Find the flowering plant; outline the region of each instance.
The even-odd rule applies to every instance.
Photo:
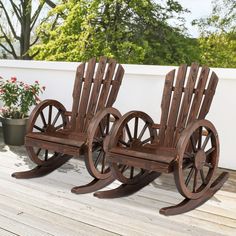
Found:
[[[40,101],[39,97],[38,97],[40,93],[42,93],[45,88],[40,86],[38,81],[35,81],[34,84],[30,85],[20,81],[18,81],[16,77],[11,77],[11,79],[9,80],[4,80],[0,76],[0,99],[3,103],[3,107],[1,110],[1,116],[7,118],[9,118],[18,119],[27,117],[29,110],[32,105],[36,105]]]

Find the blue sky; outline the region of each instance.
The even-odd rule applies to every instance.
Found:
[[[177,0],[183,7],[188,8],[191,12],[192,13],[185,14],[186,24],[186,26],[188,29],[189,34],[193,36],[193,37],[197,37],[199,34],[197,28],[191,26],[191,21],[199,18],[208,16],[211,12],[212,8],[211,0]]]

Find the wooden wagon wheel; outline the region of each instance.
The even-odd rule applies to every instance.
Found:
[[[94,118],[91,122],[88,129],[88,141],[87,150],[85,153],[85,160],[86,166],[89,172],[94,178],[99,179],[104,179],[108,178],[111,174],[110,168],[107,162],[106,158],[106,154],[111,131],[113,126],[116,122],[116,121],[120,119],[121,115],[119,111],[113,108],[108,108],[96,114]]]
[[[27,133],[34,132],[42,132],[40,133],[48,132],[52,132],[57,131],[65,127],[68,121],[65,115],[66,108],[60,103],[54,100],[45,100],[38,106],[34,109],[32,113],[30,118],[29,123],[30,124],[28,128]],[[31,160],[38,165],[43,165],[47,164],[50,165],[53,161],[59,157],[60,153],[50,152],[50,150],[41,148],[37,148],[32,146],[26,146],[26,149]]]
[[[123,116],[122,118],[117,124],[116,129],[111,138],[109,146],[113,147],[117,146],[127,148],[131,148],[140,147],[152,142],[156,137],[156,130],[152,128],[153,120],[146,114],[142,112],[130,112]],[[113,175],[121,182],[125,184],[135,184],[138,182],[148,174],[151,172],[140,168],[128,165],[124,165],[120,163],[116,163],[112,162],[110,164],[112,168]]]
[[[219,144],[218,135],[215,128],[211,122],[204,120],[199,120],[191,126],[184,131],[184,135],[180,139],[177,146],[178,153],[179,159],[175,167],[174,173],[175,177],[176,184],[179,191],[183,196],[189,199],[196,199],[202,197],[205,192],[209,189],[213,179],[214,174],[218,164],[219,154]],[[207,133],[207,136],[203,136],[204,133]]]

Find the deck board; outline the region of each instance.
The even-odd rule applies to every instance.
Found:
[[[162,216],[157,212],[160,208],[177,203],[182,200],[181,195],[177,192],[172,175],[163,175],[148,186],[132,196],[116,199],[96,199],[92,194],[76,195],[71,193],[70,190],[73,186],[85,184],[91,180],[81,159],[73,159],[57,170],[47,176],[40,178],[26,180],[20,179],[15,179],[10,176],[13,171],[26,170],[34,166],[29,162],[23,147],[18,148],[5,146],[0,142],[0,184],[1,188],[0,195],[0,235],[54,235],[58,236],[91,235],[182,235],[205,235],[209,236],[226,235],[236,235],[236,191],[235,187],[236,177],[236,173],[231,171],[230,179],[222,189],[209,201],[202,206],[195,210],[181,215],[168,217]],[[116,188],[119,183],[116,181],[105,189]]]

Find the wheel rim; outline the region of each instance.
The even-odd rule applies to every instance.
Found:
[[[153,122],[149,116],[142,112],[136,112],[127,116],[122,122],[117,133],[115,140],[112,140],[112,146],[122,147],[127,149],[132,148],[134,149],[138,147],[144,146],[153,142],[156,137],[156,131],[152,128]],[[111,163],[113,175],[120,181],[125,184],[135,184],[140,181],[143,177],[149,173],[150,171],[142,169],[143,168],[136,167],[129,165],[124,165],[120,163]]]
[[[210,125],[205,125],[203,124],[195,129],[191,134],[188,139],[185,143],[182,148],[182,153],[178,156],[180,156],[178,167],[178,177],[177,175],[178,182],[177,186],[181,194],[185,197],[192,199],[196,199],[202,196],[209,188],[215,171],[218,164],[219,154],[219,145],[218,136],[214,127]],[[208,133],[207,136],[203,136],[204,131]]]
[[[101,118],[96,121],[95,127],[90,134],[87,152],[84,154],[89,156],[85,158],[88,171],[93,177],[99,179],[103,179],[108,178],[111,174],[111,172],[109,164],[107,161],[106,153],[107,153],[108,146],[110,135],[111,132],[114,125],[120,117],[120,113],[112,111],[114,112],[110,113],[108,113],[104,114]]]
[[[30,125],[28,129],[28,133],[31,132],[43,133],[50,132],[55,132],[60,130],[61,129],[65,128],[65,127],[67,123],[67,119],[64,114],[65,110],[65,108],[58,103],[57,106],[53,106],[53,105],[49,103],[45,103],[38,109],[34,115],[33,119],[30,123]],[[45,148],[32,147],[26,146],[26,149],[32,161],[39,165],[45,164],[49,164],[59,157],[60,153],[57,153],[52,150],[44,149]]]

